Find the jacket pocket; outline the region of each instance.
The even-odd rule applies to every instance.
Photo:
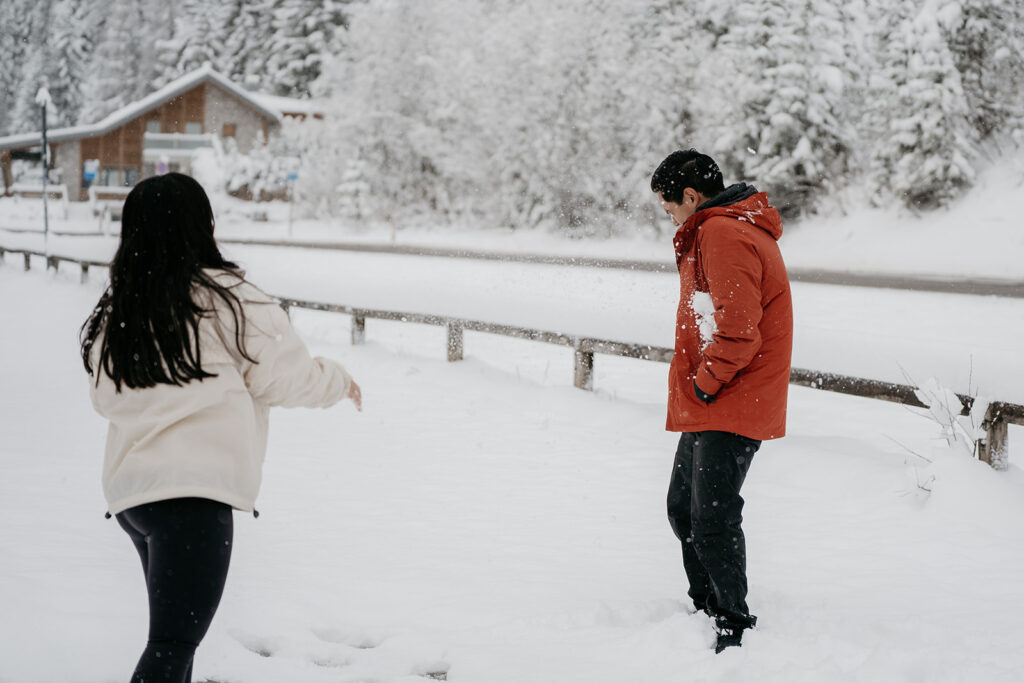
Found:
[[[674,421],[681,425],[699,425],[707,422],[709,415],[709,406],[696,396],[693,386],[693,377],[683,373],[679,373],[673,376],[671,408]]]

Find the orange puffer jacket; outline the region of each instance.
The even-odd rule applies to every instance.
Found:
[[[668,431],[691,432],[710,430],[732,432],[760,441],[785,436],[787,399],[791,362],[793,318],[791,294],[787,272],[777,242],[782,233],[781,217],[764,195],[749,188],[736,203],[700,209],[679,228],[674,240],[681,284],[676,333],[675,352],[670,368],[667,427]],[[694,380],[702,391],[715,397],[709,405],[697,398],[693,386]],[[732,186],[727,193],[743,186]]]

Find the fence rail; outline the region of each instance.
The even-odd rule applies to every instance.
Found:
[[[352,317],[351,342],[355,346],[365,342],[367,318],[445,327],[447,331],[447,359],[452,362],[462,360],[464,351],[464,331],[476,331],[574,348],[574,385],[580,389],[592,390],[595,353],[658,362],[671,362],[674,350],[669,348],[575,336],[560,333],[438,315],[378,310],[282,297],[279,304],[286,310],[294,308],[345,314]],[[912,386],[793,367],[790,379],[791,384],[837,393],[892,402],[915,407],[927,407],[918,398]],[[995,400],[989,405],[983,424],[985,436],[977,441],[975,447],[976,456],[999,471],[1008,467],[1008,424],[1024,425],[1024,406]],[[107,267],[108,263],[46,254],[33,250],[0,248],[0,263],[8,251],[24,255],[24,270],[30,270],[32,256],[45,257],[48,268],[58,269],[61,262],[78,264],[81,269],[81,281],[86,283],[90,267]],[[968,415],[974,403],[974,397],[957,394],[963,405],[962,415]]]

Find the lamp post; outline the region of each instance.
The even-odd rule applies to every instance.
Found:
[[[42,163],[43,167],[42,182],[42,196],[44,212],[44,251],[47,270],[50,266],[50,259],[48,237],[48,199],[47,194],[48,174],[50,161],[47,137],[47,107],[53,102],[46,86],[41,86],[36,95],[35,102],[41,106],[42,128]]]

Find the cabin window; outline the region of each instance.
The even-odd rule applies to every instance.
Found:
[[[160,133],[161,129],[161,124],[159,119],[151,119],[146,121],[146,132],[153,133]]]
[[[157,175],[162,175],[171,172],[181,172],[181,165],[176,162],[169,162],[161,160],[157,162],[144,162],[142,169],[142,178],[148,178]]]
[[[185,127],[185,133],[191,135],[197,135],[203,133],[202,127],[202,123],[198,122],[186,122]]]
[[[118,186],[131,187],[138,183],[139,179],[139,169],[136,167],[103,167],[100,174],[101,180],[101,185],[107,187],[116,187]]]
[[[236,123],[224,123],[223,126],[222,137],[226,139],[227,138],[235,138],[236,134]]]

